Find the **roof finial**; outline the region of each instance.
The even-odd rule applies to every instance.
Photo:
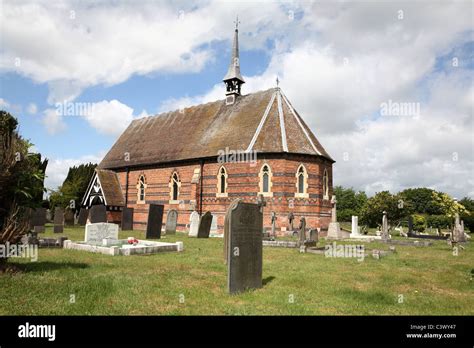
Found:
[[[276,77],[276,81],[277,89],[279,86],[279,81],[280,83],[278,76]]]
[[[240,24],[240,21],[238,20],[238,16],[237,14],[236,19],[234,22],[236,26],[236,28],[234,29],[238,30],[238,24]]]

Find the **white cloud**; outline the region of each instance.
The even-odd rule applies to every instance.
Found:
[[[9,108],[10,106],[10,105],[5,99],[1,98],[0,99],[0,108]]]
[[[0,59],[0,70],[14,71],[40,83],[49,83],[49,103],[72,101],[86,87],[102,84],[113,85],[125,81],[134,74],[143,75],[158,72],[182,73],[200,71],[215,55],[209,44],[215,40],[231,39],[232,20],[236,13],[246,13],[246,31],[260,35],[248,35],[244,47],[261,47],[274,29],[282,27],[278,20],[285,17],[277,3],[268,3],[264,12],[256,12],[253,3],[204,2],[196,4],[161,2],[143,2],[138,6],[126,1],[96,6],[80,2],[56,1],[21,2],[3,1],[0,16],[2,24],[2,55]],[[20,65],[15,64],[18,57],[21,61]]]
[[[133,108],[130,107],[116,100],[108,101],[104,100],[93,104],[91,108],[91,112],[83,115],[90,125],[98,131],[104,134],[118,136],[126,129],[133,119]],[[145,115],[147,111],[142,111],[141,115]]]
[[[105,152],[102,152],[96,155],[89,155],[83,156],[77,159],[65,158],[49,158],[48,165],[46,171],[45,188],[52,190],[56,190],[63,183],[67,176],[68,171],[70,167],[88,163],[99,163],[105,155]]]
[[[27,108],[27,111],[28,113],[33,115],[37,113],[38,109],[36,104],[34,103],[30,103]]]
[[[46,109],[43,113],[44,115],[41,122],[42,122],[47,131],[49,135],[54,135],[65,130],[66,129],[66,125],[63,120],[61,115],[58,113],[56,109]]]

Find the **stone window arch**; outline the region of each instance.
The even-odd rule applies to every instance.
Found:
[[[296,190],[295,197],[298,198],[309,198],[308,187],[309,187],[308,180],[308,173],[306,168],[302,163],[298,168],[295,175],[296,179]]]
[[[138,204],[142,204],[145,203],[146,197],[146,190],[147,186],[146,182],[146,178],[144,174],[141,174],[139,177],[137,185],[137,202]]]
[[[228,195],[227,189],[228,185],[228,176],[227,171],[224,166],[221,166],[218,172],[217,177],[217,192],[216,197],[227,197]]]
[[[272,189],[272,174],[271,167],[266,163],[261,167],[259,175],[259,188],[260,192],[257,194],[261,194],[264,196],[269,197],[273,196]]]
[[[324,169],[323,180],[323,199],[328,200],[329,198],[329,181],[328,172],[326,168]]]
[[[179,202],[179,198],[181,183],[178,173],[174,171],[171,176],[169,185],[170,189],[170,203],[177,203]]]

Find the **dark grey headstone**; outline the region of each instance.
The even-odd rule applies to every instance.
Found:
[[[225,228],[227,233],[227,249],[228,285],[228,290],[230,294],[241,292],[250,289],[262,287],[262,241],[263,213],[262,208],[259,204],[245,203],[240,200],[236,200],[230,206],[226,216],[226,224]]]
[[[74,213],[72,210],[68,209],[67,208],[64,214],[64,220],[65,226],[74,226]]]
[[[54,233],[63,233],[64,221],[64,212],[63,208],[57,207],[55,209],[54,218],[53,222],[54,226],[53,231],[54,229]]]
[[[123,207],[122,212],[121,226],[122,230],[133,230],[133,222],[134,208]]]
[[[106,206],[104,205],[93,205],[90,209],[89,218],[91,223],[94,223],[107,222],[106,210]]]
[[[146,232],[146,240],[151,238],[156,239],[160,239],[161,237],[162,222],[163,216],[164,206],[162,205],[150,204]]]
[[[44,227],[44,226],[46,222],[46,208],[37,208],[35,209],[30,209],[29,214],[29,230],[34,230],[36,226],[40,226]]]
[[[413,227],[413,217],[410,215],[408,218],[408,233],[410,234],[414,234]]]
[[[210,230],[212,222],[212,215],[208,210],[206,213],[201,216],[199,224],[198,233],[197,238],[209,238]]]
[[[89,212],[89,210],[85,208],[81,208],[79,214],[78,221],[78,225],[83,226],[85,226],[86,225]]]
[[[177,223],[178,213],[175,209],[173,209],[169,211],[168,210],[166,224],[165,230],[166,234],[175,234],[176,232]]]

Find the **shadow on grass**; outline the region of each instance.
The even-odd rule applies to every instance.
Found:
[[[14,264],[21,272],[44,272],[57,270],[62,269],[84,269],[90,266],[84,263],[54,262],[47,261],[43,262],[33,262],[26,264]]]
[[[271,281],[275,279],[275,277],[274,276],[270,276],[268,277],[267,277],[263,279],[262,280],[262,285],[264,286],[271,282]]]

